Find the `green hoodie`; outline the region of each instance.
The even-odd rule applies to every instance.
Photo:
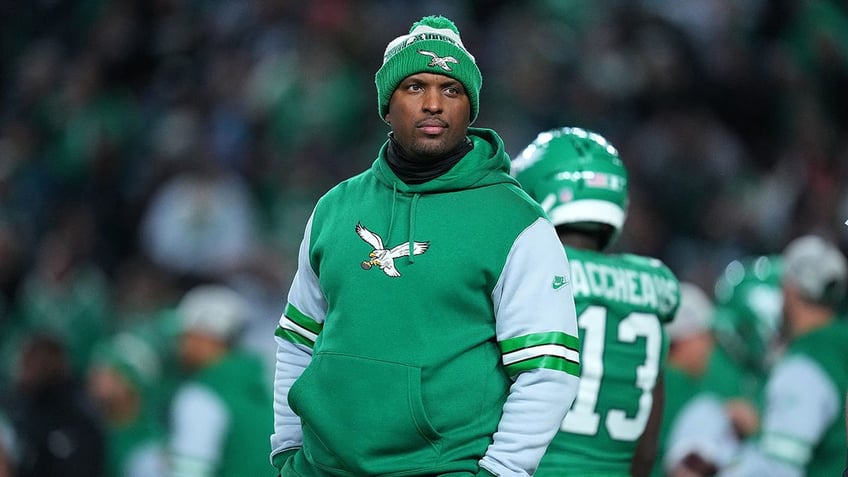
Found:
[[[476,474],[502,418],[512,379],[525,370],[545,369],[561,396],[543,396],[551,402],[566,401],[546,411],[550,434],[523,436],[529,449],[545,448],[574,395],[578,368],[576,324],[564,253],[545,215],[509,175],[509,159],[498,136],[492,130],[472,128],[468,130],[475,147],[445,174],[422,184],[408,185],[398,179],[385,161],[386,144],[369,170],[338,185],[319,200],[306,231],[297,272],[277,334],[281,352],[313,354],[307,368],[293,372],[292,360],[278,361],[275,404],[278,416],[272,454],[293,450],[302,431],[302,450],[289,460],[283,475],[367,475],[429,475],[451,473]],[[489,472],[498,473],[498,461],[534,468],[535,454],[512,456],[514,449],[495,445]],[[515,411],[536,417],[547,404],[538,402]],[[279,418],[288,407],[302,422]]]
[[[845,391],[848,387],[848,336],[848,325],[841,316],[827,326],[804,335],[790,343],[786,353],[787,357],[803,356],[817,364],[830,380],[840,399],[839,410],[845,409]],[[805,468],[805,475],[810,477],[838,475],[844,468],[846,443],[845,423],[840,412],[839,418],[833,420],[823,432],[819,441],[811,444],[811,454]]]
[[[268,419],[271,413],[270,398],[267,388],[263,381],[265,375],[262,363],[258,356],[246,352],[233,350],[224,359],[203,370],[195,377],[195,381],[210,390],[221,399],[231,417],[228,431],[220,457],[215,477],[235,477],[251,475],[262,475],[266,468],[261,454],[266,442],[263,437],[267,435]]]

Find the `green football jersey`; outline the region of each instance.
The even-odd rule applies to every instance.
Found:
[[[817,441],[809,442],[807,436],[802,436],[795,426],[787,426],[780,422],[774,423],[766,416],[763,424],[766,453],[773,458],[780,458],[795,463],[802,459],[797,456],[806,456],[804,471],[807,477],[823,477],[837,475],[842,471],[845,460],[846,441],[845,422],[840,411],[837,418],[830,422],[826,429],[822,429]],[[838,317],[831,324],[808,333],[790,343],[786,353],[787,358],[804,357],[815,363],[825,374],[830,381],[840,400],[838,410],[846,409],[845,392],[848,387],[848,349],[845,345],[848,341],[848,326],[842,317]],[[769,405],[773,414],[780,414],[775,410],[780,403],[788,401],[775,395],[774,390],[769,396]],[[789,449],[809,449],[798,454],[789,454],[781,444],[788,440],[794,441],[794,446]],[[799,409],[796,415],[804,416],[804,409]],[[787,428],[795,430],[795,434],[788,432]]]
[[[762,410],[764,388],[768,374],[764,371],[759,371],[744,367],[732,359],[728,353],[720,346],[716,346],[711,354],[710,358],[702,383],[704,390],[714,393],[724,399],[746,399],[758,409]]]
[[[654,466],[650,475],[654,477],[663,477],[665,473],[662,463],[663,458],[668,446],[668,438],[675,419],[683,408],[702,390],[701,381],[674,365],[667,365],[664,370],[665,397],[656,458]]]
[[[659,260],[632,255],[611,255],[566,247],[571,270],[572,285],[578,318],[581,349],[581,377],[577,397],[539,466],[536,476],[629,475],[630,463],[640,438],[646,427],[653,403],[653,391],[668,351],[668,339],[662,325],[673,318],[679,303],[679,282],[673,273]]]

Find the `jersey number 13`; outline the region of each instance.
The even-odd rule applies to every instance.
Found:
[[[649,417],[653,402],[652,391],[658,375],[662,348],[662,331],[659,319],[653,314],[633,312],[618,322],[617,335],[618,342],[633,343],[640,337],[645,337],[645,361],[638,366],[634,386],[641,390],[637,411],[633,417],[628,417],[626,411],[618,409],[608,409],[604,421],[604,425],[611,438],[624,441],[633,441],[639,438],[643,432]],[[604,369],[604,354],[607,319],[607,309],[600,306],[590,306],[578,317],[578,325],[584,332],[581,351],[581,378],[576,398],[561,426],[562,431],[584,435],[597,435],[601,419],[597,406]]]

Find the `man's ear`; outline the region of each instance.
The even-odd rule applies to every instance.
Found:
[[[391,124],[391,117],[390,113],[386,113],[386,114],[383,119],[387,124]]]

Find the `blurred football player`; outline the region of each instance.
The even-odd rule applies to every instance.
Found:
[[[651,475],[655,477],[665,476],[670,467],[678,466],[678,461],[683,460],[690,451],[691,440],[674,430],[676,421],[695,400],[709,399],[715,404],[711,407],[719,414],[724,414],[719,399],[713,395],[704,395],[701,382],[714,347],[713,321],[715,308],[712,298],[697,284],[682,281],[680,305],[673,321],[664,325],[670,341],[667,367],[664,374],[665,396],[665,403],[659,440],[657,460]],[[704,424],[699,422],[697,427],[702,428]],[[702,453],[706,453],[707,449],[699,449]],[[707,466],[713,463],[706,461]],[[664,461],[670,462],[664,466]],[[669,437],[674,432],[674,437]]]
[[[725,407],[739,436],[745,438],[757,432],[763,397],[763,389],[771,366],[782,349],[780,334],[782,298],[780,282],[782,264],[779,256],[759,255],[730,261],[716,281],[715,290],[716,314],[714,320],[714,329],[717,345],[714,349],[703,383],[704,389],[716,394],[725,401]]]
[[[834,244],[817,235],[806,235],[791,241],[782,253],[783,328],[787,344],[786,349],[771,371],[765,389],[765,400],[761,430],[753,445],[745,448],[736,462],[726,467],[719,475],[726,477],[768,476],[775,477],[819,477],[839,475],[843,470],[845,462],[846,437],[843,416],[845,405],[845,390],[848,386],[848,326],[837,312],[845,296],[848,273],[845,256]]]
[[[513,173],[527,193],[541,205],[555,226],[570,262],[572,287],[577,308],[581,348],[581,376],[576,399],[541,462],[536,476],[602,475],[607,476],[647,475],[654,461],[663,400],[662,371],[668,348],[668,339],[662,324],[672,319],[679,303],[679,283],[674,274],[660,260],[629,254],[604,253],[621,233],[628,211],[628,173],[615,147],[600,135],[583,129],[566,127],[541,133],[513,162]]]

